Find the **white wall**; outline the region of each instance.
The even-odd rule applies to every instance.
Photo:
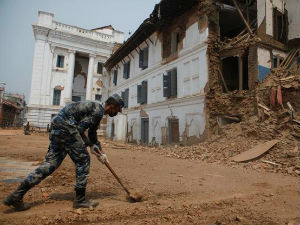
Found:
[[[263,21],[263,20],[266,16],[266,34],[273,36],[273,8],[277,8],[281,13],[284,13],[285,8],[288,12],[288,22],[289,20],[288,38],[289,40],[300,37],[300,1],[298,0],[257,0],[257,15],[258,27],[260,26]]]
[[[258,57],[258,64],[268,68],[271,68],[271,64],[270,51],[268,49],[264,49],[264,48],[259,47],[257,48],[258,54],[257,53]]]
[[[289,30],[288,39],[290,40],[296,38],[300,38],[300,0],[286,0],[286,8],[288,11]]]

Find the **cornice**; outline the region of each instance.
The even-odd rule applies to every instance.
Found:
[[[50,30],[50,32],[49,37],[52,38],[60,39],[69,41],[73,42],[82,43],[95,47],[97,47],[109,50],[111,51],[113,47],[113,45],[112,43],[108,43],[101,41],[99,41],[84,37],[68,33],[60,31],[52,30]]]
[[[96,47],[104,49],[111,51],[113,48],[113,43],[108,43],[101,41],[94,40],[87,37],[83,37],[78,35],[65,32],[51,29],[51,28],[41,26],[34,24],[33,27],[34,34],[36,39],[44,39],[48,37],[49,38],[65,40],[72,42],[89,45],[93,47]],[[45,37],[42,38],[37,36],[40,35]]]
[[[138,112],[142,109],[150,110],[155,109],[162,109],[168,107],[174,107],[179,104],[182,106],[193,105],[199,103],[203,103],[205,99],[205,94],[203,93],[198,93],[198,94],[187,96],[182,97],[180,98],[168,99],[153,103],[143,105],[139,105],[131,107],[127,109],[123,109],[124,113]]]
[[[97,51],[94,51],[89,49],[77,47],[74,47],[74,45],[71,45],[59,43],[52,40],[53,41],[49,41],[50,46],[54,48],[56,47],[59,48],[68,49],[72,49],[77,52],[77,51],[80,52],[84,52],[89,54],[93,54],[99,56],[106,57],[106,58],[110,56],[110,54],[105,53]]]

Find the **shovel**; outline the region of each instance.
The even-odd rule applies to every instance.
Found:
[[[120,179],[110,165],[107,160],[102,161],[99,156],[96,155],[98,160],[101,162],[103,162],[113,175],[122,187],[127,194],[127,199],[131,202],[138,202],[142,201],[142,196],[138,194],[131,194],[130,192],[124,185],[121,181]]]

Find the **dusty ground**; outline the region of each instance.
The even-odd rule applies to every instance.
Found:
[[[142,151],[130,145],[112,143],[106,140],[102,140],[103,146],[106,151],[112,166],[127,185],[133,189],[144,189],[148,196],[146,201],[139,203],[127,203],[124,193],[106,168],[92,157],[91,168],[88,187],[88,197],[98,200],[100,204],[97,209],[72,210],[74,174],[74,167],[68,156],[58,170],[36,187],[29,191],[24,200],[33,206],[30,210],[23,212],[15,212],[3,205],[0,206],[0,224],[139,224],[269,224],[300,224],[299,207],[299,178],[291,175],[279,173],[270,173],[264,170],[256,171],[251,168],[238,167],[233,168],[219,162],[208,163],[203,160],[178,159],[161,155],[160,150],[152,148]],[[0,157],[18,161],[42,161],[47,150],[48,142],[48,136],[37,135],[22,136],[19,132],[17,136],[12,132],[6,133],[0,130]],[[0,198],[2,199],[16,187],[19,183],[8,183],[0,182]]]

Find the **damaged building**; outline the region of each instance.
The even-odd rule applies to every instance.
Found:
[[[108,95],[118,93],[124,98],[126,107],[121,114],[114,118],[108,118],[106,132],[108,137],[124,141],[151,144],[163,144],[178,143],[189,144],[200,141],[211,134],[218,132],[218,127],[228,123],[240,121],[246,119],[248,115],[257,113],[254,106],[257,102],[256,88],[276,68],[289,58],[289,66],[293,65],[299,74],[300,16],[299,12],[300,6],[299,0],[232,0],[228,1],[204,0],[162,0],[155,7],[151,14],[125,43],[108,59],[105,65],[109,73],[107,77]]]
[[[19,127],[23,126],[24,121],[25,109],[26,104],[24,95],[16,94],[6,93],[4,87],[0,87],[0,126],[1,128],[12,127]]]
[[[103,75],[106,71],[103,65],[116,47],[124,41],[124,33],[114,29],[111,25],[90,30],[84,29],[79,27],[58,22],[54,20],[54,14],[40,11],[38,14],[38,19],[37,23],[33,25],[33,29],[35,40],[35,45],[33,61],[30,96],[28,107],[27,121],[32,125],[36,127],[45,128],[49,125],[52,117],[65,105],[72,102],[90,100],[103,101],[103,94],[107,92],[103,84]]]

